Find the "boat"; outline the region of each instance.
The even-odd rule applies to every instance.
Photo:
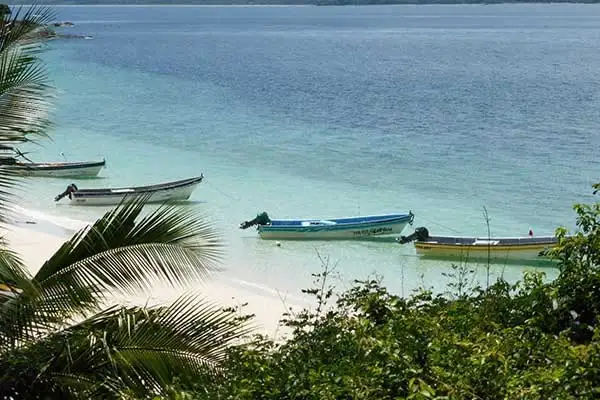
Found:
[[[46,177],[70,177],[72,178],[77,177],[81,178],[88,177],[96,177],[100,171],[106,164],[105,160],[98,161],[76,162],[43,162],[39,163],[33,162],[22,162],[15,159],[5,158],[0,161],[0,166],[23,176]]]
[[[0,301],[4,298],[13,298],[18,296],[18,294],[22,292],[21,290],[5,283],[0,283]]]
[[[488,260],[497,262],[510,261],[543,260],[550,261],[545,252],[557,245],[558,239],[553,236],[533,236],[533,232],[529,231],[529,236],[517,237],[477,237],[455,236],[430,236],[426,227],[418,227],[412,235],[402,236],[397,240],[402,244],[413,242],[417,253],[425,257],[467,260]]]
[[[18,175],[40,177],[76,177],[83,178],[96,177],[100,171],[106,164],[105,158],[100,161],[68,162],[35,162],[28,158],[25,153],[9,144],[0,143],[0,167],[13,171]]]
[[[199,176],[181,180],[146,186],[96,189],[80,189],[74,184],[70,184],[65,191],[58,195],[54,199],[56,203],[67,196],[71,205],[87,206],[110,205],[114,205],[130,201],[143,196],[148,203],[160,203],[170,201],[180,201],[189,199],[196,186],[203,180],[203,173]]]
[[[281,239],[290,240],[294,239],[315,240],[325,240],[329,239],[340,240],[364,240],[393,235],[401,233],[407,224],[412,224],[414,217],[413,213],[403,214],[390,214],[337,218],[289,219],[270,219],[267,213],[263,212],[253,219],[240,224],[240,229],[246,229],[256,224],[259,235],[262,239]]]

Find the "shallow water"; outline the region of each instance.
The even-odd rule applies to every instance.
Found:
[[[600,103],[600,8],[595,5],[537,5],[324,7],[119,7],[57,6],[58,19],[73,21],[76,25],[63,31],[93,36],[94,40],[58,40],[51,43],[44,57],[58,92],[53,141],[33,149],[36,160],[68,160],[108,159],[101,179],[75,181],[80,188],[154,183],[203,174],[207,178],[193,194],[190,205],[213,221],[228,245],[227,277],[253,287],[298,293],[321,268],[318,254],[336,264],[341,286],[375,272],[391,289],[406,292],[421,284],[441,290],[447,281],[448,262],[418,259],[412,245],[360,242],[284,242],[280,248],[271,241],[261,241],[253,230],[239,231],[238,224],[265,210],[273,217],[330,217],[414,211],[416,226],[427,226],[433,234],[488,235],[482,207],[488,210],[492,235],[526,235],[530,226],[536,234],[551,234],[557,226],[574,227],[573,203],[592,201],[590,185],[598,179]],[[58,179],[32,179],[28,181],[23,206],[68,225],[66,218],[91,221],[107,209],[55,205],[51,199],[71,182]],[[493,274],[518,280],[525,266],[507,265],[493,267]],[[485,268],[479,268],[478,279],[485,277]]]

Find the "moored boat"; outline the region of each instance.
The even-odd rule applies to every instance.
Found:
[[[407,224],[412,224],[414,217],[413,213],[403,214],[390,214],[337,218],[289,219],[270,219],[267,213],[263,212],[253,219],[240,224],[240,229],[246,229],[256,224],[259,236],[263,239],[302,240],[366,240],[384,236],[400,234]]]
[[[67,177],[78,177],[82,178],[87,177],[96,177],[106,164],[105,160],[100,161],[78,162],[48,162],[34,163],[36,162],[6,161],[10,159],[3,159],[0,165],[0,167],[6,168],[19,174],[24,176],[47,177],[58,177],[62,178]]]
[[[63,197],[68,197],[70,204],[84,206],[111,205],[119,204],[123,201],[127,202],[143,196],[148,203],[160,203],[170,201],[178,201],[187,200],[200,182],[204,179],[202,173],[201,176],[175,181],[146,186],[130,187],[95,189],[80,189],[74,184],[69,185],[65,191],[55,197],[54,201],[60,201]]]
[[[551,236],[497,237],[436,236],[430,236],[428,230],[424,227],[418,227],[412,235],[399,237],[399,242],[403,244],[413,242],[417,253],[423,256],[438,258],[468,260],[490,260],[496,262],[525,260],[549,260],[545,255],[546,251],[554,247],[558,242],[557,237]]]

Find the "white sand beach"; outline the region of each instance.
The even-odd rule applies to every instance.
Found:
[[[291,305],[285,300],[285,296],[275,293],[257,293],[249,288],[245,288],[232,282],[228,282],[218,272],[205,282],[199,282],[184,288],[168,286],[163,282],[157,282],[150,292],[141,294],[133,298],[115,299],[115,301],[138,305],[151,304],[166,304],[185,293],[197,293],[218,305],[225,307],[235,307],[247,303],[242,309],[241,314],[255,314],[255,318],[253,323],[256,327],[256,333],[268,334],[273,337],[280,337],[282,332],[279,321],[283,313],[291,307],[297,309],[297,305]],[[48,258],[58,250],[63,243],[71,237],[74,232],[54,226],[46,221],[25,216],[18,216],[11,225],[6,226],[3,232],[10,248],[18,253],[34,275]],[[85,225],[82,221],[81,228]]]

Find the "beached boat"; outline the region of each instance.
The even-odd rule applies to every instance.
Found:
[[[74,184],[69,185],[65,191],[55,197],[54,201],[58,201],[67,196],[72,205],[90,206],[103,205],[113,205],[133,200],[142,196],[146,197],[146,202],[152,202],[181,201],[189,198],[196,187],[203,179],[203,174],[202,176],[175,181],[146,186],[97,189],[80,189]]]
[[[342,218],[308,219],[270,219],[267,213],[263,212],[253,219],[240,224],[240,229],[246,229],[256,224],[259,235],[262,239],[286,239],[323,240],[329,239],[342,240],[346,239],[355,240],[363,240],[376,237],[400,234],[407,224],[412,224],[414,217],[411,211],[407,214],[390,214]]]
[[[557,237],[551,236],[497,237],[475,237],[453,236],[430,236],[428,230],[423,227],[418,227],[412,235],[399,237],[399,242],[403,244],[413,242],[417,253],[424,256],[439,258],[467,260],[485,260],[489,259],[498,262],[510,260],[534,260],[547,259],[543,253],[557,244]]]
[[[105,160],[100,161],[80,162],[44,162],[40,163],[30,162],[22,162],[5,158],[0,161],[0,166],[16,172],[20,175],[40,177],[73,177],[94,177],[98,175],[100,171],[106,164]]]

